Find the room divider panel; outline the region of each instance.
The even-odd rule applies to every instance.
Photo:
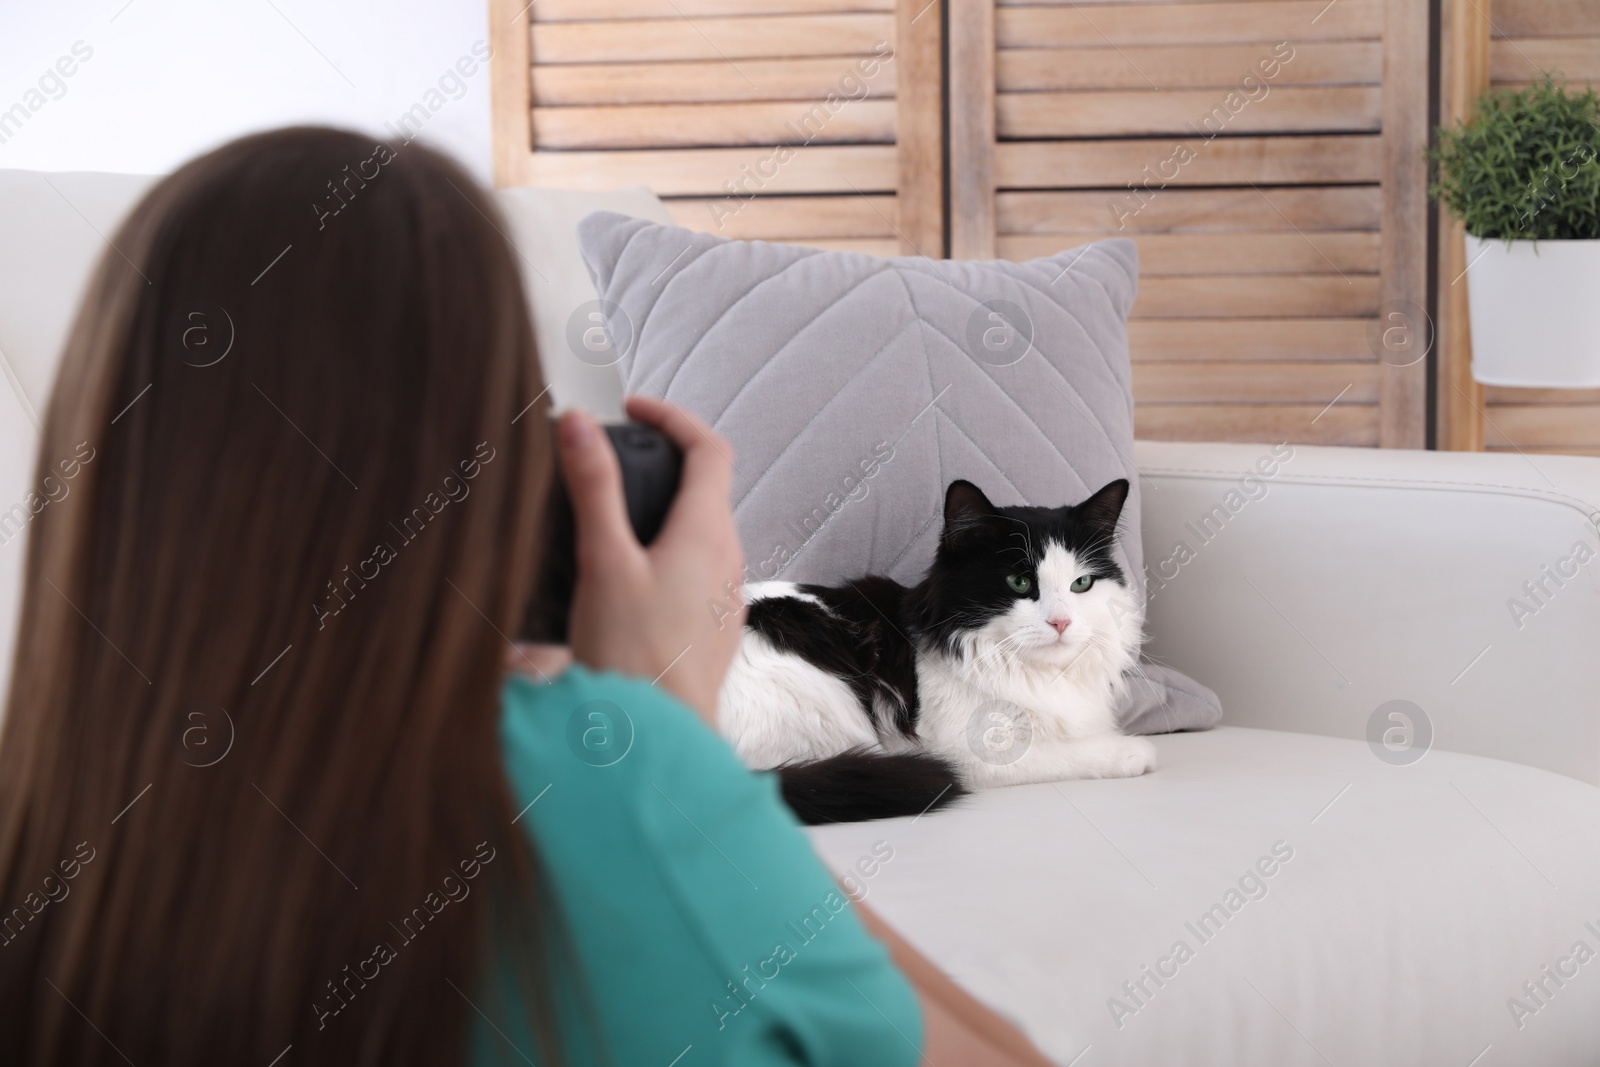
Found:
[[[1257,0],[1233,2],[950,0],[952,183],[952,245],[955,256],[1031,257],[1109,235],[1131,237],[1141,249],[1141,282],[1131,329],[1138,434],[1147,438],[1261,440],[1422,447],[1426,429],[1426,210],[1423,150],[1427,137],[1428,10],[1420,0]]]
[[[1456,0],[1461,19],[1486,24],[1487,32],[1480,30],[1476,42],[1487,46],[1487,83],[1496,88],[1519,88],[1539,80],[1545,70],[1556,74],[1574,89],[1600,82],[1600,0],[1493,0]],[[1466,431],[1477,438],[1468,442],[1490,450],[1600,454],[1600,390],[1545,390],[1478,387],[1482,405],[1483,423]],[[1457,272],[1442,276],[1440,286],[1447,286]],[[1464,290],[1467,281],[1463,277],[1453,289]]]
[[[497,184],[581,188],[645,184],[665,199],[681,224],[731,237],[779,240],[875,253],[943,255],[942,26],[937,2],[919,8],[892,0],[537,0],[491,0]]]
[[[1315,442],[1422,447],[1426,421],[1426,146],[1429,66],[1427,0],[1097,0],[536,0],[492,0],[497,182],[570,187],[652,186],[682,224],[735,237],[755,237],[891,255],[1033,258],[1104,236],[1131,236],[1140,247],[1142,278],[1131,331],[1138,433],[1143,437]]]

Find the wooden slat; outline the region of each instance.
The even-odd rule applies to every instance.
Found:
[[[1082,47],[1172,44],[1192,44],[1377,39],[1382,34],[1382,0],[1342,0],[1330,6],[1323,0],[1257,0],[1253,2],[1174,3],[1157,6],[1076,4],[1067,8],[1031,7],[1002,9],[996,13],[996,33],[999,48]],[[1271,53],[1270,45],[1263,45],[1263,53]]]
[[[490,0],[488,14],[490,43],[496,62],[490,62],[491,120],[494,180],[497,188],[527,183],[526,164],[531,155],[532,143],[529,125],[530,87],[530,37],[527,22],[518,18],[510,0]]]
[[[1218,232],[1299,230],[1305,232],[1324,230],[1377,230],[1382,195],[1378,186],[1342,186],[1334,187],[1282,187],[1266,189],[1165,189],[1155,196],[1136,213],[1118,212],[1118,205],[1129,206],[1112,191],[1005,192],[998,195],[998,230],[1003,235],[1034,233],[1099,234],[1116,230],[1120,216],[1123,224],[1119,234],[1127,236],[1142,232]]]
[[[950,257],[988,259],[995,255],[996,192],[1001,168],[995,130],[995,12],[991,0],[949,0],[949,132],[951,172],[950,214],[951,218]]]
[[[800,149],[731,148],[586,152],[541,152],[528,156],[525,183],[572,189],[607,189],[647,183],[659,196],[726,196],[726,183],[733,182],[749,195],[775,195],[808,192],[836,192],[854,189],[864,192],[885,192],[895,190],[899,164],[894,146],[858,145],[840,146],[815,145]],[[790,154],[786,163],[782,161],[784,151]]]
[[[996,8],[1037,7],[1068,7],[1081,6],[1078,0],[995,0]],[[1169,5],[1174,0],[1094,0],[1095,5]],[[1223,0],[1199,0],[1199,2],[1223,2]]]
[[[1381,281],[1382,299],[1390,310],[1399,304],[1410,318],[1424,316],[1428,297],[1428,170],[1425,152],[1429,142],[1430,14],[1426,4],[1393,0],[1384,8],[1383,173],[1384,206],[1381,227],[1383,238]],[[1413,357],[1382,365],[1379,442],[1382,447],[1419,449],[1427,447],[1427,361],[1420,350]]]
[[[786,238],[771,238],[785,243],[796,244],[831,251],[852,251],[885,258],[896,257],[902,255],[902,246],[898,237],[883,239],[860,238],[856,239],[796,239]]]
[[[1600,6],[1588,0],[1496,0],[1489,15],[1481,11],[1472,0],[1457,0],[1444,6],[1445,81],[1440,96],[1446,120],[1466,114],[1472,98],[1483,85],[1518,88],[1537,81],[1547,69],[1575,86],[1600,80]],[[1440,330],[1441,383],[1439,401],[1441,444],[1447,447],[1473,447],[1527,453],[1571,453],[1600,455],[1600,390],[1547,390],[1486,387],[1470,380],[1470,334],[1464,283],[1443,288]],[[1466,260],[1458,223],[1447,221],[1441,245],[1440,273],[1460,274]]]
[[[1139,276],[1318,274],[1377,274],[1379,259],[1379,236],[1375,233],[1319,233],[1314,236],[1292,232],[1278,233],[1214,234],[1145,234],[1132,237],[1139,250]],[[998,237],[997,254],[1003,259],[1024,260],[1052,255],[1090,239],[1121,236],[1114,232],[1095,235],[1034,235]]]
[[[894,0],[540,0],[527,9],[535,22],[690,18],[800,13],[885,12],[894,10]]]
[[[1133,390],[1137,403],[1321,403],[1325,405],[1337,398],[1343,404],[1370,404],[1376,402],[1379,376],[1377,362],[1359,363],[1267,362],[1241,363],[1214,362],[1138,363],[1133,366]]]
[[[666,200],[666,205],[676,224],[733,239],[776,241],[828,249],[852,250],[883,256],[903,254],[895,221],[899,212],[896,195],[852,195],[818,196],[759,197],[742,203],[724,198],[687,198]]]
[[[1530,446],[1553,449],[1574,446],[1600,449],[1600,421],[1594,408],[1585,406],[1519,405],[1496,405],[1489,411],[1485,442],[1491,447]]]
[[[1373,358],[1368,343],[1369,318],[1269,319],[1137,319],[1129,322],[1129,352],[1134,362],[1296,360],[1352,361]]]
[[[1574,85],[1589,82],[1600,81],[1600,33],[1589,37],[1553,38],[1526,38],[1518,40],[1491,40],[1490,45],[1490,81],[1497,86],[1520,86],[1541,80],[1541,71],[1558,72]]]
[[[1488,449],[1489,451],[1527,455],[1532,454],[1548,454],[1571,455],[1600,456],[1600,446],[1585,446],[1577,445],[1555,446],[1539,446],[1531,445],[1516,447],[1505,445],[1497,445]]]
[[[1498,405],[1531,405],[1546,404],[1563,406],[1584,405],[1600,405],[1600,389],[1536,389],[1487,386],[1485,390],[1487,402],[1492,407]],[[1594,412],[1596,418],[1600,418],[1600,408]]]
[[[946,203],[944,69],[944,13],[942,0],[901,0],[895,15],[896,130],[899,171],[896,232],[900,254],[940,258],[946,253],[945,208]]]
[[[646,105],[618,107],[537,107],[532,110],[535,149],[564,150],[655,147],[670,148],[746,145],[872,143],[892,143],[895,138],[895,101],[843,99],[835,109],[824,102],[790,102]]]
[[[1272,88],[1297,85],[1376,84],[1381,77],[1381,43],[1374,41],[1298,43],[1291,61],[1276,64],[1276,75],[1265,76],[1272,53],[1271,45],[1259,44],[1091,47],[1068,49],[1025,48],[1003,50],[997,57],[998,88],[1003,92],[1128,88],[1233,88],[1249,73]]]
[[[536,23],[532,30],[532,59],[537,64],[693,60],[737,60],[742,58],[850,55],[875,52],[880,45],[894,40],[894,15],[870,13],[727,18],[645,20],[622,22],[586,22]],[[1342,0],[1348,4],[1369,0]]]
[[[1000,188],[1123,188],[1131,183],[1148,183],[1158,198],[1162,180],[1174,185],[1371,183],[1380,180],[1381,138],[1369,135],[1331,136],[1218,138],[1208,142],[1197,139],[1181,142],[1194,157],[1184,164],[1172,140],[1132,140],[1097,142],[1008,142],[995,146],[996,185]]]
[[[1182,134],[1233,136],[1246,133],[1371,132],[1379,129],[1381,91],[1376,87],[1272,87],[1259,85],[1253,100],[1242,91],[1205,89],[1002,93],[997,101],[998,135],[1003,139]]]
[[[891,222],[897,214],[895,195],[859,196],[852,194],[844,196],[764,197],[751,200],[732,216],[720,216],[712,207],[725,207],[725,199],[681,199],[665,201],[675,224],[709,232],[733,239],[781,239],[804,243],[817,239],[891,238],[896,236]]]
[[[1349,317],[1375,314],[1379,301],[1378,277],[1371,275],[1270,275],[1260,276],[1153,277],[1142,280],[1130,316],[1138,318],[1266,318]]]
[[[1494,37],[1524,38],[1600,36],[1600,6],[1586,0],[1495,0],[1491,13]]]
[[[895,61],[864,55],[792,59],[746,59],[734,65],[720,59],[709,62],[538,65],[532,70],[533,98],[535,105],[554,106],[648,104],[774,100],[822,100],[831,92],[882,99],[895,96]]]
[[[1000,8],[1033,7],[1070,7],[1081,6],[1078,0],[995,0],[995,7]],[[1162,5],[1172,4],[1173,0],[1094,0],[1095,5]],[[1223,0],[1198,0],[1198,2],[1223,2]]]
[[[1336,404],[1330,408],[1323,404],[1194,405],[1140,404],[1135,405],[1135,435],[1142,439],[1187,441],[1290,442],[1371,447],[1378,442],[1378,414],[1376,406]]]
[[[875,238],[860,237],[854,238],[813,238],[777,233],[753,233],[742,239],[799,246],[827,251],[839,251],[856,252],[883,258],[891,258],[901,255],[901,243],[899,237]],[[714,232],[714,227],[698,225],[691,228]],[[697,223],[708,221],[703,219],[696,219]]]
[[[1484,448],[1483,387],[1471,377],[1471,343],[1467,288],[1463,276],[1467,267],[1463,226],[1441,206],[1435,206],[1438,235],[1436,276],[1438,289],[1435,349],[1436,380],[1434,406],[1436,423],[1434,444],[1441,449],[1477,451]],[[1440,6],[1439,122],[1450,126],[1469,115],[1476,98],[1488,84],[1490,19],[1483,0],[1443,0]]]

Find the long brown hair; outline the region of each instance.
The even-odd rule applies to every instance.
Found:
[[[38,472],[71,487],[32,517],[17,652],[0,749],[0,1062],[23,1064],[268,1063],[292,1045],[282,1064],[433,1064],[461,1062],[478,1008],[495,1016],[492,975],[514,955],[532,1031],[551,1044],[550,930],[537,857],[519,833],[497,741],[500,665],[531,583],[551,462],[543,388],[515,259],[493,203],[458,166],[417,145],[387,145],[343,131],[303,127],[243,138],[190,163],[154,188],[109,243],[68,343],[42,435]]]

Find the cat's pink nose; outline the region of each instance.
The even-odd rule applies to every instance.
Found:
[[[1059,618],[1052,618],[1046,621],[1055,629],[1058,635],[1064,633],[1070,624],[1070,618],[1064,617]]]

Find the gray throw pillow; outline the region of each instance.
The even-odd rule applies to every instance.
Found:
[[[664,397],[710,420],[735,448],[734,504],[751,578],[831,583],[870,573],[915,583],[930,563],[940,530],[945,486],[957,477],[973,481],[998,505],[1075,503],[1119,476],[1132,483],[1118,543],[1121,564],[1143,596],[1143,565],[1126,320],[1137,286],[1137,251],[1128,240],[1101,241],[1029,263],[894,259],[760,242],[743,242],[601,211],[583,218],[578,234],[628,391]],[[1220,706],[1210,690],[1159,664],[1143,663],[1129,687],[1122,722],[1133,733],[1208,728],[1220,720]]]

